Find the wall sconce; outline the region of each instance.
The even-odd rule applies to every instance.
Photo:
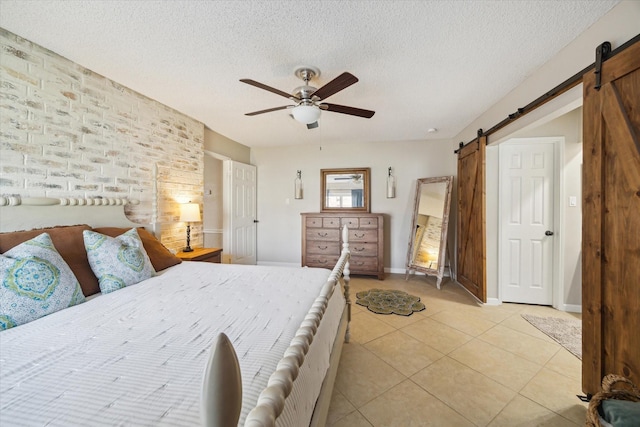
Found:
[[[201,221],[199,203],[186,203],[180,205],[180,222],[187,222],[187,244],[183,251],[184,252],[192,252],[193,250],[190,246],[190,222],[197,222]]]
[[[295,194],[295,199],[303,199],[303,184],[301,178],[301,171],[297,169],[297,175],[294,182]]]
[[[392,168],[390,167],[388,168],[387,187],[387,198],[395,198],[395,178],[392,174]]]

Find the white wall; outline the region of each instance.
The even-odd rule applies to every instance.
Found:
[[[204,132],[204,150],[214,153],[222,157],[239,162],[249,164],[250,160],[250,148],[226,137],[225,136],[205,127]]]
[[[284,264],[299,265],[301,260],[301,225],[300,212],[320,212],[320,168],[371,167],[371,212],[385,214],[385,270],[404,273],[413,210],[416,180],[422,178],[449,175],[455,175],[457,158],[453,152],[457,145],[450,141],[405,141],[362,144],[328,145],[321,148],[316,144],[262,148],[253,148],[251,152],[252,164],[257,165],[258,183],[258,262],[262,264]],[[396,177],[396,198],[386,199],[386,178],[390,165]],[[305,197],[299,201],[294,198],[294,181],[297,170],[301,170]]]
[[[204,247],[222,247],[223,237],[223,176],[222,172],[223,168],[223,161],[206,154],[204,157],[204,185],[203,208],[203,221]]]
[[[475,138],[477,129],[482,128],[486,130],[503,120],[510,114],[537,98],[594,62],[596,47],[605,41],[609,41],[614,49],[637,35],[640,29],[640,0],[621,1],[621,2],[564,48],[555,56],[506,96],[482,114],[453,139],[457,141],[469,141]],[[496,66],[508,66],[508,57],[503,61],[497,62]]]

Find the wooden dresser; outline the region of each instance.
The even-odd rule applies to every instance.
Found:
[[[384,222],[382,214],[360,213],[302,213],[302,266],[332,268],[338,260],[342,248],[341,229],[343,225],[347,225],[349,232],[349,245],[351,253],[350,270],[352,274],[373,275],[382,280],[384,276]]]

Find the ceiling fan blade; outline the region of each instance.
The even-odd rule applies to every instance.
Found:
[[[312,96],[317,96],[321,100],[323,100],[357,82],[358,82],[358,78],[347,72],[345,72],[340,75],[314,92]]]
[[[266,85],[258,82],[251,79],[240,79],[241,82],[260,88],[282,96],[286,98],[291,98],[300,99],[288,93],[272,87]]]
[[[352,107],[334,104],[324,103],[320,106],[327,106],[326,110],[328,111],[357,116],[365,118],[371,118],[375,113],[375,111],[368,110]]]
[[[277,107],[248,113],[244,114],[247,116],[252,116],[261,114],[285,109],[289,107],[290,106],[280,106],[282,107]]]

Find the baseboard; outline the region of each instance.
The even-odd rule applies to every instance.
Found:
[[[563,311],[575,313],[582,313],[582,307],[581,305],[569,304],[563,304],[561,307],[561,311]]]
[[[502,301],[497,298],[487,298],[487,303],[486,301],[485,305],[490,306],[497,306],[502,305]]]
[[[208,234],[223,234],[224,232],[224,230],[220,229],[213,229],[205,228],[204,230],[203,228],[203,233]]]
[[[406,269],[402,268],[385,268],[384,271],[385,273],[398,274],[404,274],[406,273]]]

